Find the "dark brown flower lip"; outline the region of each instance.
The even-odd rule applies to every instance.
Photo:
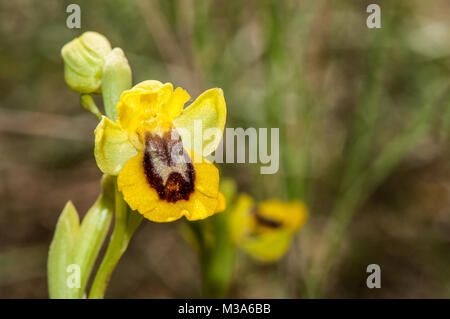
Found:
[[[170,203],[174,203],[180,200],[189,200],[190,195],[194,192],[195,170],[190,157],[184,149],[180,136],[176,130],[172,128],[161,136],[150,132],[146,133],[145,139],[143,165],[147,181],[152,188],[156,190],[160,199]]]

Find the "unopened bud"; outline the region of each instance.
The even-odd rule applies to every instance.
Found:
[[[79,37],[69,42],[63,47],[61,52],[64,62],[65,81],[72,89],[81,93],[100,93],[101,89],[102,71],[105,59],[112,49],[108,40],[101,34],[94,32],[85,32]]]

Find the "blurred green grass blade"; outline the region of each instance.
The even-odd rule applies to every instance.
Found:
[[[224,196],[226,200],[227,208],[228,211],[228,205],[231,205],[234,201],[235,198],[237,194],[237,187],[236,183],[233,179],[229,178],[225,178],[221,180],[220,185],[220,191]]]
[[[54,236],[49,249],[48,262],[47,268],[48,274],[48,281],[49,297],[52,299],[62,299],[69,298],[71,294],[70,288],[68,287],[66,282],[67,272],[67,266],[72,263],[72,254],[71,254],[79,229],[79,218],[76,209],[70,200],[65,206],[58,220]]]
[[[73,258],[72,263],[80,266],[81,272],[81,284],[79,289],[71,288],[71,296],[74,298],[83,298],[84,292],[93,267],[108,232],[111,222],[114,210],[114,198],[110,195],[114,193],[114,186],[115,178],[111,176],[105,176],[103,180],[103,193],[89,210],[83,220],[73,250]]]
[[[331,219],[326,228],[323,237],[327,247],[320,267],[316,265],[307,279],[307,288],[309,297],[313,297],[317,298],[321,293],[322,284],[325,277],[333,265],[333,261],[339,252],[340,244],[355,212],[358,208],[386,178],[395,168],[420,139],[429,132],[433,122],[440,110],[438,106],[439,102],[446,96],[447,86],[439,85],[432,85],[426,89],[424,106],[417,110],[411,118],[406,129],[389,143],[371,165],[369,169],[362,174],[358,175],[350,186],[342,195],[337,202],[335,207],[331,215]]]
[[[444,96],[448,96],[446,92],[448,88],[441,85],[437,87],[434,86],[429,89],[428,96],[428,100],[425,105],[425,106],[418,110],[414,115],[404,133],[400,135],[388,144],[373,164],[368,174],[367,183],[366,187],[367,191],[371,191],[381,183],[386,177],[403,158],[405,154],[411,150],[421,137],[428,133],[431,126],[439,111],[440,111],[439,104]]]
[[[372,141],[377,129],[377,123],[382,110],[382,97],[385,89],[383,86],[383,78],[386,73],[388,51],[387,44],[390,35],[389,30],[389,23],[386,23],[376,38],[368,55],[366,68],[364,72],[364,77],[361,95],[351,129],[349,143],[347,148],[346,167],[342,183],[342,187],[344,191],[349,187],[363,170],[367,164],[372,145]]]

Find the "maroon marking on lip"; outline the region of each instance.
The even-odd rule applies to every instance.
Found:
[[[265,216],[261,216],[257,211],[254,211],[253,214],[257,222],[262,226],[263,226],[276,229],[281,227],[282,225],[282,223],[266,217]]]
[[[190,196],[194,191],[195,171],[190,157],[184,149],[182,143],[181,138],[175,129],[171,129],[162,136],[155,134],[147,133],[145,140],[143,165],[147,180],[151,187],[156,190],[160,199],[170,203],[174,203],[180,200],[188,200]]]

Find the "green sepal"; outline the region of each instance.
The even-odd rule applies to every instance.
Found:
[[[117,119],[117,103],[119,102],[121,93],[126,90],[130,89],[132,85],[132,72],[124,53],[122,49],[118,48],[114,48],[106,58],[103,68],[102,83],[102,93],[105,109],[106,116],[115,122]]]
[[[138,154],[137,150],[129,140],[128,133],[121,129],[119,125],[106,117],[103,117],[95,130],[95,144],[94,153],[97,164],[101,171],[107,174],[114,175],[118,175],[122,168],[129,159]]]
[[[226,120],[226,105],[222,89],[214,88],[202,93],[192,104],[185,108],[179,117],[175,118],[173,122],[183,141],[184,147],[204,157],[210,155],[219,145],[222,138]]]

